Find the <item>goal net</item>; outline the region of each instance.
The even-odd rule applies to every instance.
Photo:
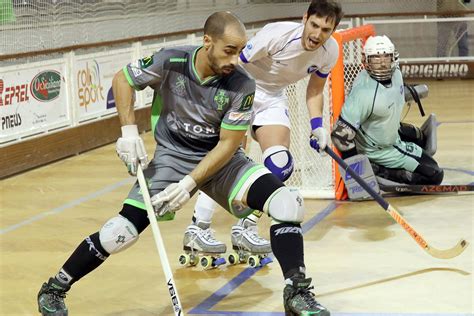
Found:
[[[310,125],[306,104],[306,88],[309,76],[292,85],[286,89],[289,105],[289,110],[291,125],[290,150],[295,162],[294,172],[286,182],[289,187],[297,187],[305,198],[332,198],[343,199],[344,193],[344,188],[337,169],[329,156],[321,156],[309,146]],[[340,47],[339,60],[328,78],[324,92],[324,106],[323,123],[325,128],[330,131],[333,123],[337,120],[343,104],[345,95],[349,93],[355,78],[362,68],[361,61],[361,55],[363,44],[368,37],[376,34],[372,25],[365,26],[353,28],[338,32],[333,35],[338,42]],[[248,151],[250,156],[256,161],[262,163],[262,157],[261,150],[257,142],[251,140]]]

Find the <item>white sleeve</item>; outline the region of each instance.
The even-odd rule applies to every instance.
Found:
[[[275,34],[271,34],[273,29],[272,24],[267,24],[250,39],[245,47],[242,51],[240,55],[240,60],[244,63],[248,63],[259,59],[268,55],[273,45]]]

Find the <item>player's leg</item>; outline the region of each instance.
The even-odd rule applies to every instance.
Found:
[[[374,172],[377,176],[394,182],[408,184],[428,184],[436,185],[441,183],[444,175],[443,171],[438,165],[436,161],[416,144],[402,141],[397,143],[396,148],[379,151],[376,155],[369,156]]]
[[[43,284],[38,295],[39,312],[45,315],[67,315],[68,311],[64,301],[67,292],[73,284],[102,264],[110,255],[123,251],[135,243],[138,239],[140,233],[148,226],[149,222],[145,212],[137,207],[126,204],[124,204],[122,211],[116,216],[108,220],[99,231],[90,235],[83,240],[67,260],[56,275],[50,278],[47,282]]]
[[[306,277],[305,271],[303,237],[300,223],[303,221],[304,212],[303,199],[297,190],[291,190],[283,185],[281,181],[272,174],[267,174],[260,177],[250,186],[247,196],[247,204],[253,208],[261,208],[272,217],[272,224],[270,228],[270,237],[272,250],[280,265],[282,270],[286,285],[283,292],[285,311],[297,315],[309,314],[329,315],[329,311],[315,300],[314,294],[310,292],[311,288],[310,286],[312,279]]]
[[[290,144],[290,124],[288,113],[287,99],[284,95],[270,96],[262,92],[258,92],[255,97],[255,104],[259,109],[255,115],[252,128],[252,136],[259,144],[262,151],[263,164],[282,181],[286,181],[291,175],[293,171],[293,159],[288,149]],[[257,229],[257,223],[262,214],[261,210],[256,210],[246,218],[241,219],[232,228],[231,233],[232,249],[248,249],[253,253],[257,254],[264,253],[271,253],[271,248],[270,241],[259,236]]]
[[[243,218],[254,209],[260,209],[273,218],[270,230],[271,248],[281,267],[285,281],[284,295],[285,309],[297,315],[309,314],[329,315],[328,311],[314,300],[314,296],[310,291],[311,278],[306,278],[305,271],[303,237],[300,223],[302,222],[304,213],[303,204],[303,199],[297,190],[292,190],[284,186],[283,182],[265,168],[250,161],[242,154],[236,154],[230,162],[214,177],[210,183],[201,189],[207,193],[216,201],[235,216]]]
[[[148,226],[149,222],[138,182],[136,182],[132,188],[119,214],[108,220],[99,231],[85,238],[66,261],[57,274],[49,279],[49,281],[43,284],[38,294],[38,304],[40,313],[44,315],[67,315],[68,311],[64,303],[66,293],[72,285],[101,265],[110,255],[123,251],[133,245],[138,239],[140,233]],[[176,157],[171,157],[161,149],[155,152],[155,157],[150,163],[144,173],[149,185],[150,195],[155,195],[171,183],[176,182],[193,170],[199,161],[186,163],[182,162]]]

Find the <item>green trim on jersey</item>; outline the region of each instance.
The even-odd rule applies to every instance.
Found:
[[[207,79],[203,81],[197,71],[195,67],[195,57],[197,53],[197,51],[203,46],[199,46],[201,47],[195,48],[197,49],[193,52],[192,59],[191,63],[193,71],[195,76],[199,81],[200,84],[203,85],[213,80],[218,76],[215,76],[217,75],[208,77]]]
[[[237,130],[241,131],[242,130],[247,130],[249,126],[250,125],[239,125],[241,126],[236,125],[232,125],[224,123],[221,123],[221,128],[229,130]]]
[[[138,208],[142,210],[146,211],[146,207],[144,203],[139,201],[134,200],[129,198],[127,198],[124,202],[124,204],[127,204]],[[173,220],[175,216],[175,213],[173,212],[168,212],[163,216],[159,217],[155,216],[156,220],[159,221],[166,221]]]
[[[263,165],[256,165],[245,172],[243,176],[241,177],[236,185],[233,189],[228,199],[229,211],[230,209],[233,215],[234,214],[232,206],[232,202],[237,194],[248,179],[250,176],[258,170],[265,168]],[[252,209],[249,214],[245,215],[247,216],[254,211]]]
[[[160,117],[161,112],[163,107],[163,102],[161,97],[159,94],[155,94],[152,105],[151,110],[151,129],[154,136],[156,126]]]
[[[130,86],[136,90],[137,90],[137,88],[133,82],[133,81],[128,72],[127,66],[124,66],[123,69],[122,69],[124,73],[128,83],[129,83]]]
[[[171,58],[168,60],[172,63],[174,62],[183,63],[187,62],[187,58]]]

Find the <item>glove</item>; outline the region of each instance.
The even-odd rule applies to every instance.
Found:
[[[143,140],[139,137],[137,125],[126,125],[121,127],[122,133],[122,137],[119,138],[116,143],[116,150],[117,154],[127,167],[129,175],[135,176],[138,168],[138,163],[145,169],[148,163],[148,157],[144,145]]]
[[[169,185],[162,191],[152,197],[151,198],[151,202],[158,216],[162,216],[168,212],[174,212],[180,209],[190,198],[190,192],[196,187],[196,183],[192,177],[187,174],[184,178],[177,183],[173,183]]]
[[[310,121],[312,130],[310,138],[310,146],[317,151],[320,155],[325,156],[326,154],[324,150],[325,148],[328,144],[329,139],[329,135],[327,131],[322,126],[322,117],[315,117],[317,118],[312,118]]]

